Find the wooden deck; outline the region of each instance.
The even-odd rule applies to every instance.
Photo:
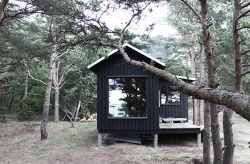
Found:
[[[200,126],[195,125],[192,123],[193,122],[189,120],[188,122],[178,123],[160,123],[159,125],[160,129],[195,129],[200,128],[198,129],[202,130],[202,127]]]
[[[157,134],[155,134],[154,139],[154,147],[158,147],[158,135],[159,134],[179,134],[192,133],[197,134],[197,145],[200,149],[201,147],[201,132],[203,128],[204,127],[200,126],[194,125],[192,121],[190,120],[187,121],[189,122],[175,123],[159,123],[159,127],[158,134]]]

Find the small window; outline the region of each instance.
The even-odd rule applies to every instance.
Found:
[[[162,105],[175,104],[180,104],[180,93],[178,89],[176,88],[178,87],[172,86],[162,86],[161,89],[161,103]]]
[[[109,117],[146,117],[146,78],[132,77],[123,77],[119,78],[109,78]]]

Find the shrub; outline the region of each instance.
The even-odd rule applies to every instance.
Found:
[[[6,116],[1,114],[0,115],[0,122],[6,122],[7,120],[6,121]]]
[[[18,118],[20,121],[29,120],[33,120],[39,115],[42,113],[44,98],[44,89],[43,87],[39,87],[35,86],[37,87],[33,87],[31,91],[29,93],[27,97],[22,100],[22,106],[20,110],[18,112]]]

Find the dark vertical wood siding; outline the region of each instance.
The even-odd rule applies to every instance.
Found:
[[[98,89],[97,102],[98,119],[97,126],[98,130],[103,131],[111,131],[109,132],[116,131],[153,131],[159,129],[159,115],[158,98],[159,80],[157,76],[147,71],[144,71],[143,69],[132,66],[124,61],[124,60],[120,54],[116,53],[116,54],[110,56],[108,60],[105,60],[97,64],[95,69],[97,73],[98,84],[97,91]],[[108,77],[137,77],[140,76],[146,76],[146,111],[147,113],[146,118],[108,118],[109,108],[108,81]],[[126,51],[130,57],[133,59],[150,63],[149,59],[135,51],[127,47]],[[156,66],[161,69],[164,68],[158,64]]]
[[[187,118],[188,120],[188,96],[182,93],[180,93],[181,103],[177,105],[178,104],[165,105],[161,105],[160,110],[160,115],[164,116],[162,117],[166,117],[183,118]],[[171,86],[172,84],[163,79],[160,79],[160,90],[161,86]]]

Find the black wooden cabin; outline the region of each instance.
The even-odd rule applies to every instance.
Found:
[[[116,49],[100,59],[88,66],[88,68],[97,75],[97,113],[98,117],[97,122],[97,128],[99,133],[113,133],[136,134],[152,134],[156,135],[162,133],[193,133],[200,134],[200,128],[197,126],[192,126],[188,128],[168,128],[168,124],[163,124],[164,120],[169,121],[170,118],[171,126],[179,122],[188,123],[188,97],[184,94],[180,92],[177,88],[167,81],[149,72],[126,63],[119,51]],[[165,64],[140,50],[128,44],[124,44],[123,46],[128,56],[132,59],[149,63],[154,63],[154,66],[163,70],[165,69]],[[183,81],[187,79],[182,76]]]

